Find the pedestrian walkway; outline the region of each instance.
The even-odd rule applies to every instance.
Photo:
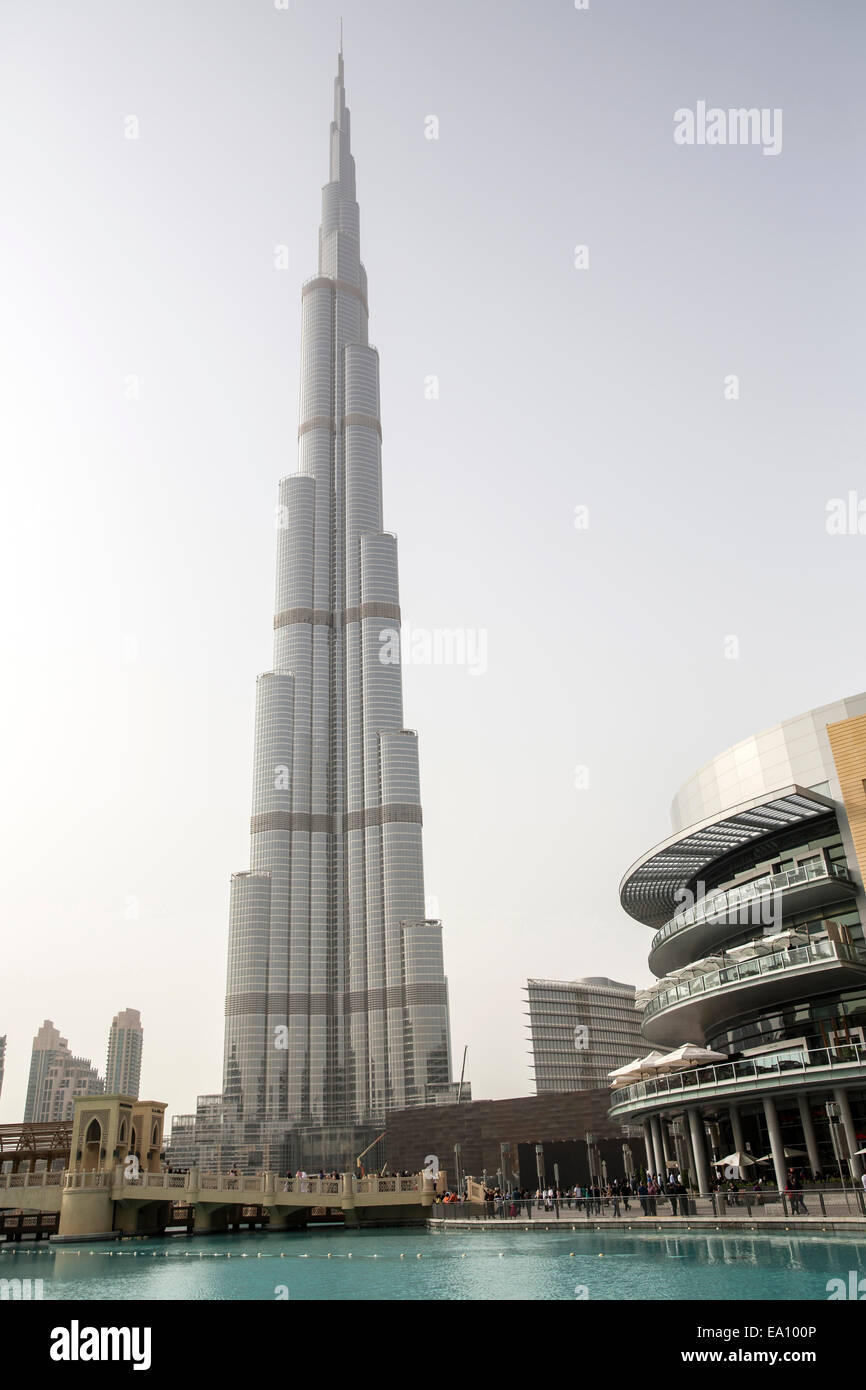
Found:
[[[758,1223],[813,1224],[824,1230],[828,1222],[853,1222],[859,1230],[866,1224],[866,1199],[861,1189],[819,1188],[787,1193],[764,1189],[760,1194],[749,1190],[721,1191],[717,1193],[618,1197],[619,1215],[615,1214],[613,1197],[555,1199],[550,1207],[535,1198],[434,1203],[429,1218],[442,1224],[528,1226],[591,1223],[613,1227],[620,1224],[703,1222],[710,1223],[746,1222],[750,1228]]]

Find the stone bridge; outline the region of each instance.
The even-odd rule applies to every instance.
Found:
[[[155,1234],[173,1223],[173,1209],[177,1205],[194,1209],[192,1229],[196,1232],[219,1231],[241,1220],[244,1209],[258,1209],[272,1231],[304,1226],[314,1209],[341,1212],[347,1227],[421,1223],[430,1215],[437,1186],[444,1191],[445,1174],[436,1182],[426,1174],[358,1177],[348,1172],[333,1178],[283,1178],[270,1172],[251,1175],[206,1174],[193,1170],[184,1174],[143,1172],[135,1179],[128,1178],[123,1166],[110,1170],[0,1174],[0,1209],[59,1214],[59,1239],[121,1234]]]

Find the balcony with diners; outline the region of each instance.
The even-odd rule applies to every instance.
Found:
[[[811,912],[825,910],[833,904],[854,904],[858,890],[844,862],[817,854],[794,868],[776,873],[763,873],[743,882],[715,889],[672,917],[655,934],[650,949],[649,964],[654,973],[664,975],[719,947],[745,924],[768,925]]]

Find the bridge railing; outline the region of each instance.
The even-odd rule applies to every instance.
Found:
[[[359,1179],[355,1179],[355,1192],[362,1194],[375,1194],[406,1193],[415,1191],[420,1192],[422,1188],[422,1175],[402,1176],[387,1176],[372,1175]]]
[[[203,1190],[226,1191],[252,1190],[265,1192],[269,1190],[269,1177],[268,1173],[244,1174],[215,1174],[201,1173],[198,1178],[198,1187]]]
[[[7,1190],[15,1188],[27,1188],[51,1186],[59,1186],[63,1184],[64,1173],[48,1171],[32,1172],[28,1171],[23,1173],[9,1174],[0,1174],[0,1190]]]
[[[343,1179],[309,1177],[303,1178],[274,1176],[274,1191],[293,1194],[333,1196],[340,1195],[343,1191]]]
[[[121,1178],[122,1185],[149,1188],[172,1189],[187,1189],[190,1185],[190,1174],[177,1174],[166,1171],[161,1173],[154,1173],[140,1172],[137,1177],[127,1177],[124,1173]]]
[[[0,1191],[21,1188],[60,1186],[73,1190],[124,1187],[181,1191],[192,1190],[220,1193],[235,1191],[335,1198],[345,1195],[378,1195],[419,1193],[432,1190],[432,1185],[423,1174],[405,1175],[371,1175],[360,1178],[353,1174],[343,1174],[336,1178],[302,1177],[284,1177],[266,1172],[253,1174],[140,1172],[137,1177],[128,1176],[122,1166],[98,1171],[32,1172],[0,1175]]]
[[[110,1187],[114,1185],[114,1173],[110,1171],[93,1171],[89,1172],[68,1172],[64,1175],[64,1185],[66,1189],[92,1189]]]

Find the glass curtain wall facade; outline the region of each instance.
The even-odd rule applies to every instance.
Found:
[[[660,1172],[671,1154],[685,1152],[687,1166],[704,1191],[716,1159],[735,1152],[747,1156],[741,1176],[770,1177],[784,1186],[789,1168],[859,1179],[866,1145],[866,954],[863,871],[866,819],[866,695],[857,695],[785,722],[719,756],[686,783],[673,803],[674,834],[631,867],[620,888],[624,909],[654,931],[648,960],[656,981],[638,996],[645,1048],[664,1052],[690,1042],[720,1055],[706,1063],[649,1074],[612,1092],[612,1117],[644,1125],[649,1167]]]
[[[323,190],[317,273],[303,285],[298,470],[279,484],[274,666],[257,681],[250,870],[232,878],[224,1059],[225,1140],[222,1160],[246,1165],[294,1163],[332,1167],[349,1160],[390,1109],[424,1103],[451,1079],[448,1009],[440,923],[425,918],[417,735],[403,726],[397,538],[383,529],[378,354],[368,341],[367,278],[360,256],[359,211],[340,53],[330,136],[330,178]]]

